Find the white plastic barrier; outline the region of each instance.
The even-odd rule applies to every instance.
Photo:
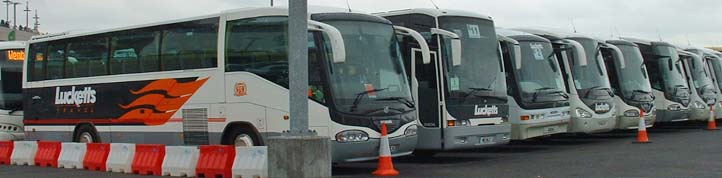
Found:
[[[257,146],[255,147],[236,147],[236,155],[232,169],[232,175],[236,178],[240,177],[245,178],[267,178],[268,176],[267,164],[268,154],[266,146]]]
[[[106,162],[107,171],[117,172],[124,173],[132,173],[132,164],[135,154],[135,144],[115,143],[111,143],[110,153]]]
[[[58,160],[58,168],[79,169],[83,169],[83,163],[84,157],[86,153],[87,147],[85,143],[62,143],[62,148]]]
[[[193,146],[166,146],[166,152],[162,166],[162,176],[174,176],[179,177],[183,176],[188,177],[194,177],[196,173],[195,169],[199,158],[199,151],[197,147]]]
[[[34,165],[35,161],[34,161],[38,147],[37,142],[33,141],[18,141],[14,142],[14,148],[11,157],[11,164],[16,165]]]

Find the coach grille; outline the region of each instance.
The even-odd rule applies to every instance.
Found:
[[[184,142],[187,145],[205,145],[209,143],[208,126],[208,115],[207,108],[200,108],[196,109],[182,109],[183,122]]]

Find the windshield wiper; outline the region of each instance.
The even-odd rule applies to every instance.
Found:
[[[607,93],[611,96],[613,96],[613,91],[612,93],[611,89],[607,88],[603,88],[602,86],[594,86],[596,87],[589,88],[584,95],[583,98],[587,98],[591,92],[591,91],[596,90],[603,90],[607,91]]]
[[[679,93],[679,89],[689,89],[683,85],[675,85],[674,87],[673,94],[676,96],[680,96]]]
[[[476,95],[477,92],[482,91],[488,92],[492,92],[493,90],[489,88],[478,88],[472,87],[467,89],[472,90],[466,93],[468,93],[464,98],[462,101],[462,102],[466,102],[466,100],[472,96],[482,97],[480,96],[482,95]]]
[[[631,92],[635,93],[639,93],[644,94],[650,96],[651,96],[652,100],[656,99],[655,98],[655,97],[651,91],[638,90],[634,90]],[[636,97],[640,95],[634,95],[634,94],[630,97],[626,99],[628,99],[633,101],[642,102],[647,102],[645,101],[636,99],[638,98]]]
[[[382,88],[380,89],[368,90],[357,94],[356,98],[355,98],[353,103],[350,109],[350,112],[354,112],[358,106],[358,105],[363,97],[363,96],[368,94],[370,93],[383,91],[389,88]]]
[[[532,97],[532,102],[536,102],[540,93],[543,91],[552,90],[557,88],[545,87],[544,87],[542,88],[536,89],[536,90]],[[561,92],[560,90],[559,92]],[[562,96],[564,96],[563,94]]]
[[[711,86],[711,84],[706,84],[702,86],[701,87],[700,94],[704,94],[704,92],[710,89],[712,89]],[[716,94],[717,92],[713,90],[711,90],[713,94],[714,93]]]
[[[415,107],[414,103],[405,97],[386,97],[388,98],[384,98],[376,99],[376,101],[397,101],[402,103],[408,107],[411,108],[415,108]]]

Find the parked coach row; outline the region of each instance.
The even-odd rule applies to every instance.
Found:
[[[368,14],[341,9],[312,7],[308,20],[309,104],[310,128],[331,139],[333,162],[376,160],[382,123],[388,126],[392,156],[418,155],[430,156],[439,151],[479,148],[559,133],[596,133],[637,128],[641,114],[648,128],[656,122],[667,122],[708,119],[715,108],[714,118],[722,118],[721,98],[722,55],[711,50],[696,48],[684,50],[668,43],[626,38],[604,40],[582,35],[542,29],[516,28],[498,29],[490,16],[457,10],[411,9]],[[121,142],[145,144],[188,145],[224,144],[240,146],[264,145],[266,138],[278,135],[289,129],[288,104],[287,8],[241,8],[207,16],[93,32],[52,34],[34,37],[26,44],[4,42],[0,47],[2,77],[0,119],[1,140],[47,140],[83,142]]]

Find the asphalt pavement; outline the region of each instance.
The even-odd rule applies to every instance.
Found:
[[[677,123],[673,124],[659,125],[649,130],[650,140],[654,143],[646,144],[636,144],[632,143],[636,138],[636,131],[583,135],[562,135],[517,142],[508,145],[479,149],[441,153],[432,158],[407,157],[394,159],[395,166],[401,173],[401,177],[459,178],[484,177],[520,177],[524,178],[563,177],[722,177],[722,131],[706,131],[702,123]],[[111,173],[29,166],[0,166],[0,178],[75,178],[96,177],[119,178],[146,178],[153,177],[129,174]],[[333,169],[334,177],[344,178],[371,177],[371,173],[375,168],[376,162],[369,162],[336,164]]]

